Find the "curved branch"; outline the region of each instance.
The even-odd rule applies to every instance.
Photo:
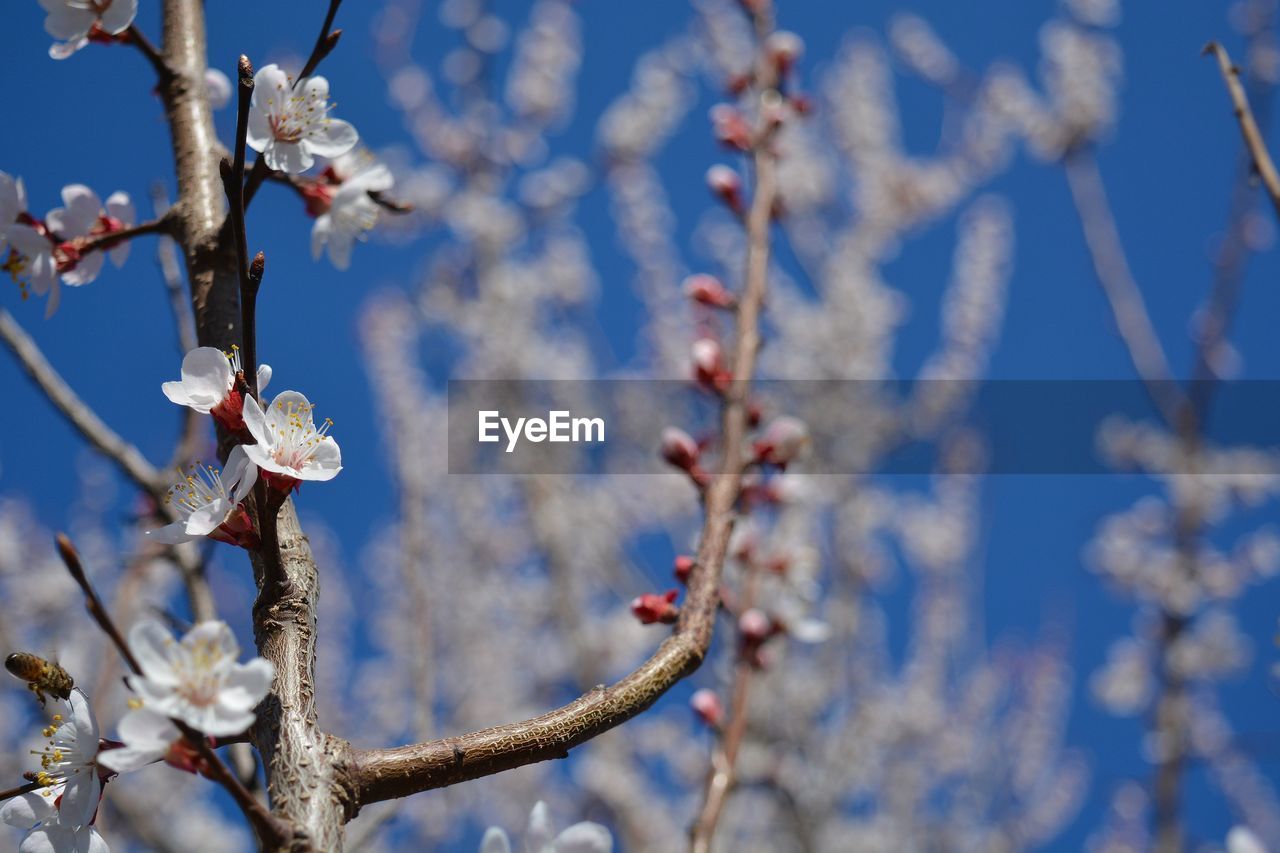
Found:
[[[156,469],[137,448],[116,434],[75,392],[56,371],[35,342],[8,311],[0,306],[0,338],[9,348],[25,372],[66,419],[93,447],[116,464],[122,472],[142,490],[162,504],[165,492]]]
[[[1256,170],[1262,181],[1278,217],[1280,217],[1280,176],[1270,155],[1260,129],[1251,110],[1245,88],[1240,79],[1240,70],[1232,62],[1226,49],[1218,42],[1210,42],[1204,49],[1204,54],[1213,54],[1216,58],[1233,105],[1233,111],[1238,122],[1243,140]]]
[[[446,786],[544,760],[566,757],[569,750],[638,715],[700,665],[710,646],[718,605],[721,573],[735,517],[744,464],[748,424],[746,404],[760,344],[759,319],[766,289],[770,249],[770,228],[777,194],[776,157],[766,139],[755,152],[756,190],[747,221],[748,243],[744,291],[737,309],[733,380],[725,395],[722,417],[723,461],[705,496],[705,517],[697,558],[675,632],[637,669],[613,685],[599,687],[570,703],[536,718],[458,736],[389,749],[351,750],[350,772],[360,806]]]

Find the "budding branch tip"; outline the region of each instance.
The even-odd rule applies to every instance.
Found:
[[[249,268],[248,274],[251,281],[256,284],[260,283],[263,277],[265,269],[265,256],[264,252],[260,251],[254,256]]]
[[[242,86],[251,88],[254,84],[254,69],[247,55],[242,54],[239,58],[238,62],[239,84]]]

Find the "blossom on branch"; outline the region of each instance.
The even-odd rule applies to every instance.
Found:
[[[55,59],[65,59],[86,45],[95,29],[110,35],[117,35],[130,28],[137,14],[138,0],[40,0],[40,4],[47,14],[44,26],[49,34],[60,41],[49,48],[49,56]]]
[[[106,846],[91,828],[103,788],[95,762],[99,746],[97,722],[83,692],[75,688],[68,700],[55,699],[49,724],[41,732],[48,742],[38,754],[41,767],[33,776],[42,787],[9,800],[0,809],[0,821],[29,831],[19,848],[23,851],[106,850]],[[88,845],[96,838],[97,847]]]
[[[162,383],[162,391],[169,400],[179,405],[187,406],[203,414],[210,414],[229,431],[238,432],[244,429],[242,396],[237,387],[237,377],[242,371],[239,349],[233,346],[229,355],[214,347],[199,347],[188,352],[183,360],[181,371],[182,380]],[[264,364],[257,367],[257,384],[260,393],[269,382],[272,374],[271,368]]]
[[[253,398],[246,399],[244,406],[244,423],[257,444],[244,446],[249,458],[262,470],[268,482],[281,491],[296,488],[300,481],[328,481],[341,471],[341,454],[337,442],[327,434],[333,422],[327,418],[317,429],[313,417],[314,407],[305,396],[295,391],[286,391],[276,396],[265,412]]]
[[[249,459],[242,445],[238,445],[231,451],[223,473],[211,466],[193,464],[187,477],[169,488],[164,504],[173,508],[179,516],[178,520],[157,530],[146,532],[149,537],[160,543],[174,545],[206,537],[247,548],[257,547],[259,540],[251,519],[241,503],[257,481],[257,468]]]
[[[364,235],[376,225],[381,208],[371,194],[390,190],[395,183],[390,170],[365,152],[353,152],[337,159],[326,169],[322,180],[306,190],[309,212],[317,217],[312,230],[312,256],[317,260],[326,248],[331,262],[337,269],[345,270],[349,267],[351,254],[355,241],[364,239]]]
[[[135,625],[129,634],[128,643],[142,670],[141,675],[128,675],[125,683],[141,697],[144,707],[164,716],[181,720],[206,735],[224,737],[241,733],[255,721],[254,709],[269,691],[274,675],[274,664],[258,656],[243,664],[238,663],[239,647],[229,627],[222,621],[208,621],[197,624],[179,642],[159,622],[147,621]],[[149,737],[158,734],[156,730],[140,727]],[[153,738],[143,738],[143,745],[152,746]]]
[[[12,248],[6,267],[14,278],[26,277],[37,295],[50,294],[46,317],[54,313],[60,300],[59,279],[71,286],[80,286],[95,281],[105,260],[100,250],[106,250],[117,267],[122,265],[128,255],[128,242],[103,241],[103,237],[130,227],[134,224],[135,210],[128,193],[114,192],[104,205],[89,187],[72,183],[61,190],[64,206],[51,210],[42,221],[20,211],[16,222],[7,226],[6,235]]]
[[[119,721],[118,732],[124,746],[104,750],[98,757],[99,765],[118,773],[131,772],[162,760],[174,767],[192,772],[199,766],[199,755],[189,746],[172,720],[144,705],[129,712]]]
[[[327,79],[318,76],[301,79],[295,87],[291,78],[276,64],[270,64],[259,70],[255,76],[248,126],[247,145],[262,154],[268,167],[290,174],[298,174],[311,167],[316,156],[336,158],[350,151],[358,141],[357,130],[347,122],[330,117],[329,89]]]
[[[547,803],[539,801],[531,811],[525,833],[523,850],[527,853],[610,853],[613,845],[612,837],[608,829],[602,825],[591,822],[581,822],[573,825],[556,835]],[[491,827],[486,830],[481,843],[480,853],[511,853],[511,842],[505,831],[498,827]]]

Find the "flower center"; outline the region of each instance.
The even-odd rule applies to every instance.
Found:
[[[312,458],[316,450],[326,437],[333,424],[333,420],[326,418],[318,430],[314,425],[312,418],[313,405],[292,403],[280,404],[285,416],[279,438],[273,450],[273,457],[278,464],[300,471]]]
[[[222,682],[221,663],[226,659],[220,644],[208,641],[201,641],[191,649],[189,662],[178,666],[180,685],[177,692],[192,705],[204,707],[215,703]]]
[[[228,495],[219,470],[213,467],[196,463],[192,465],[185,480],[172,486],[166,495],[165,503],[174,507],[184,520],[193,513],[211,505],[220,500],[228,500]]]
[[[278,142],[297,143],[306,138],[316,135],[321,127],[329,121],[328,112],[335,106],[314,94],[303,94],[282,85],[277,88],[276,95],[267,101],[267,118],[272,135]]]

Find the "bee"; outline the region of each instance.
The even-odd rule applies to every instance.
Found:
[[[46,693],[67,701],[74,684],[73,678],[58,664],[30,653],[18,652],[9,655],[5,660],[5,667],[13,676],[28,682],[28,689],[35,693],[42,707],[46,704]]]

